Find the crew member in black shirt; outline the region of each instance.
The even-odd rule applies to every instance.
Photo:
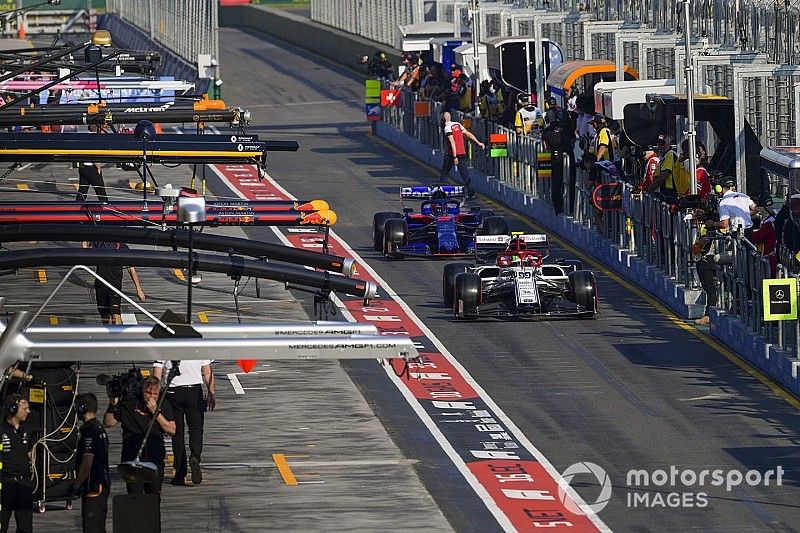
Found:
[[[15,517],[18,533],[32,533],[33,493],[33,486],[31,480],[31,469],[30,452],[32,444],[30,433],[20,425],[25,422],[30,412],[29,404],[27,400],[18,395],[10,395],[2,404],[2,428],[0,432],[0,461],[2,465],[0,499],[0,532],[7,533],[12,513]]]
[[[138,398],[122,401],[118,398],[110,398],[110,404],[105,414],[103,425],[107,428],[121,423],[123,432],[122,443],[121,462],[132,461],[136,459],[138,451],[148,427],[150,421],[155,415],[155,422],[142,453],[141,461],[154,463],[158,468],[156,479],[151,483],[126,483],[128,494],[153,494],[160,495],[163,478],[165,456],[164,435],[173,436],[177,427],[168,401],[163,403],[158,411],[158,401],[161,385],[158,379],[152,376],[143,380],[142,391]]]
[[[76,412],[83,422],[76,452],[76,479],[73,485],[74,491],[81,495],[83,528],[83,533],[106,533],[106,520],[110,490],[110,480],[108,456],[108,436],[96,417],[98,402],[96,397],[93,393],[80,394],[76,399],[75,404]]]
[[[97,308],[102,320],[103,324],[122,325],[121,311],[121,296],[96,278],[94,284],[95,288]],[[101,265],[97,269],[97,274],[118,290],[122,291],[123,275],[123,266]],[[140,301],[145,302],[145,296],[136,269],[132,267],[127,267],[130,277],[134,284],[137,295]],[[98,241],[90,243],[92,248],[117,250],[128,249],[126,243],[118,243]]]

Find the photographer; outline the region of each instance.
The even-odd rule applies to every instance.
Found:
[[[704,316],[694,321],[700,325],[710,325],[710,319],[708,309],[717,305],[718,297],[715,256],[716,252],[716,243],[714,239],[719,235],[713,228],[720,223],[711,219],[712,214],[698,208],[694,219],[699,221],[698,235],[699,239],[693,246],[693,254],[700,257],[696,263],[697,274],[702,288],[706,295],[706,305]]]
[[[176,427],[170,404],[165,402],[158,411],[158,401],[161,385],[158,379],[152,376],[143,380],[141,392],[131,399],[123,400],[109,389],[110,404],[105,414],[103,424],[107,429],[121,423],[123,432],[121,462],[133,461],[137,458],[137,454],[151,419],[155,417],[155,422],[143,450],[141,459],[155,464],[158,468],[156,479],[151,483],[126,483],[128,494],[153,494],[160,495],[163,478],[165,454],[164,435],[174,436]]]
[[[106,533],[106,520],[110,490],[110,478],[108,458],[108,436],[96,417],[98,402],[96,396],[91,393],[78,395],[75,401],[76,414],[83,422],[76,452],[76,478],[73,484],[73,492],[81,495],[83,529],[84,533],[95,532]]]

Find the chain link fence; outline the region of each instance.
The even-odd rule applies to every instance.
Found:
[[[137,27],[148,34],[150,39],[163,46],[191,65],[198,65],[202,54],[218,60],[219,55],[218,40],[218,2],[214,0],[107,0],[106,4],[107,12],[118,16],[125,21]]]

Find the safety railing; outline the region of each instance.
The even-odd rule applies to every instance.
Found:
[[[621,209],[600,211],[593,201],[594,188],[599,184],[617,179],[601,171],[591,178],[589,171],[577,170],[574,185],[569,174],[574,163],[571,154],[563,154],[551,164],[556,167],[567,160],[560,191],[563,202],[563,213],[590,229],[594,230],[616,246],[657,267],[673,280],[690,288],[699,288],[692,246],[697,239],[696,226],[687,213],[653,195],[638,192],[631,183],[623,182],[621,186],[623,200]],[[736,318],[752,332],[763,336],[770,342],[798,353],[797,323],[764,323],[762,313],[762,281],[772,276],[769,261],[744,237],[723,236],[717,246],[722,260],[718,267],[719,309]],[[554,206],[554,179],[537,172],[538,159],[543,147],[541,140],[531,135],[522,135],[485,119],[455,111],[455,118],[465,124],[478,139],[487,144],[491,133],[504,133],[508,141],[508,157],[491,159],[487,150],[471,150],[468,154],[469,166],[491,177]],[[443,135],[440,120],[442,103],[432,102],[427,116],[415,115],[415,105],[424,100],[417,94],[404,90],[402,106],[386,108],[384,117],[387,123],[435,150],[442,150]],[[788,258],[778,270],[778,276],[791,277],[794,265]]]

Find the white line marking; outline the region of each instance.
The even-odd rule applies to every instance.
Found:
[[[212,124],[213,125],[209,125],[208,127],[213,133],[218,135],[222,133]]]
[[[121,313],[121,317],[123,325],[135,325],[139,324],[134,313],[127,312],[125,313]]]
[[[184,134],[184,133],[181,128],[177,126],[173,126],[172,129],[178,134]]]
[[[245,391],[238,379],[235,373],[228,373],[227,376],[236,394],[245,394]]]
[[[330,237],[337,240],[356,262],[364,267],[371,276],[402,309],[407,313],[409,317],[432,342],[441,353],[460,373],[465,380],[505,424],[521,444],[525,446],[559,486],[563,489],[600,531],[611,532],[610,528],[591,510],[582,498],[562,477],[560,473],[511,420],[423,322],[376,271],[368,264],[341,238],[331,229]],[[491,512],[505,531],[516,531],[510,520],[497,504],[485,488],[468,468],[466,464],[418,401],[407,386],[403,384],[390,365],[383,365],[384,370],[454,464]],[[246,200],[246,196],[233,185],[216,165],[208,165],[235,194]],[[269,174],[265,172],[265,178],[289,200],[298,200],[272,178]],[[334,293],[333,298],[343,314],[350,322],[356,322],[355,318]],[[287,246],[293,246],[286,236],[276,227],[270,227],[276,235]]]

